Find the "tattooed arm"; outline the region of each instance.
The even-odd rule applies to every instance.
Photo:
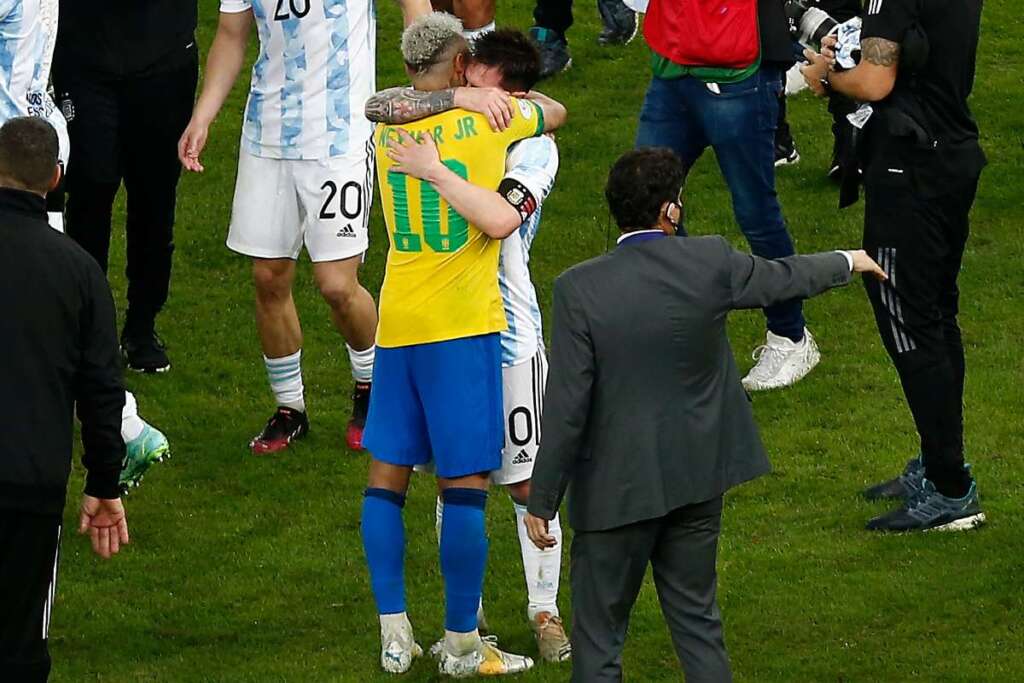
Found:
[[[455,88],[437,91],[419,91],[409,87],[393,87],[377,93],[368,99],[365,106],[365,116],[372,121],[395,125],[407,123],[451,110],[455,107]]]
[[[899,43],[879,37],[867,37],[861,41],[861,62],[852,70],[835,72],[829,70],[829,61],[826,57],[809,51],[804,53],[811,63],[802,69],[809,86],[819,95],[825,94],[821,78],[826,78],[832,89],[853,99],[864,102],[875,102],[885,99],[891,92],[895,84],[899,64],[900,48]]]
[[[372,121],[395,125],[404,124],[457,108],[479,113],[485,116],[492,129],[499,131],[508,127],[512,117],[512,107],[509,94],[497,87],[479,88],[460,87],[437,91],[420,91],[407,87],[396,87],[377,93],[368,100],[365,106],[365,115]]]

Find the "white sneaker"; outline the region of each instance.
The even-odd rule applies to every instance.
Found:
[[[411,624],[405,614],[397,615],[381,615],[381,650],[380,661],[382,669],[387,673],[399,674],[407,672],[411,667],[414,659],[422,655],[422,648],[415,642]]]
[[[820,352],[810,332],[805,327],[803,340],[798,343],[767,331],[766,343],[756,348],[751,357],[757,362],[742,381],[743,387],[748,391],[758,391],[784,387],[794,384],[808,374],[820,361]]]
[[[525,672],[533,667],[533,660],[529,657],[512,654],[498,649],[495,638],[491,636],[484,638],[477,636],[475,645],[465,654],[456,654],[451,651],[447,640],[440,641],[431,648],[431,653],[438,658],[438,668],[440,673],[455,678],[464,678],[476,676],[497,676]]]

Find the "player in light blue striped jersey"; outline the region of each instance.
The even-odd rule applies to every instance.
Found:
[[[218,30],[209,53],[203,89],[190,122],[179,143],[179,156],[186,170],[203,171],[199,158],[212,123],[243,66],[251,27],[255,23],[261,48],[252,69],[250,91],[244,114],[236,185],[227,247],[252,259],[256,298],[256,320],[267,372],[278,409],[249,445],[254,455],[280,451],[309,431],[301,367],[302,332],[291,292],[296,261],[304,245],[313,263],[314,278],[331,311],[331,320],[346,342],[354,381],[353,412],[345,434],[350,449],[360,450],[372,375],[377,312],[372,296],[359,284],[358,269],[368,245],[368,222],[373,190],[372,127],[363,114],[364,103],[374,90],[376,22],[372,0],[221,0]],[[407,20],[430,11],[429,0],[399,0]]]
[[[571,657],[571,648],[558,613],[557,599],[561,562],[561,529],[557,516],[548,527],[558,541],[557,547],[541,551],[529,539],[523,522],[535,457],[540,440],[540,429],[547,364],[544,348],[541,313],[529,268],[530,249],[540,227],[542,204],[553,188],[559,162],[557,146],[551,137],[543,136],[520,141],[510,149],[506,162],[506,172],[497,192],[482,194],[467,181],[457,182],[454,192],[439,187],[440,195],[472,224],[491,226],[507,235],[500,250],[499,284],[508,325],[501,337],[505,439],[501,469],[492,472],[491,482],[506,486],[513,501],[528,593],[527,615],[536,636],[541,657],[549,661],[563,661]],[[395,87],[372,98],[366,108],[371,119],[397,125],[459,106],[485,114],[498,128],[506,121],[503,103],[509,91],[528,92],[539,78],[540,64],[536,49],[521,32],[504,29],[477,38],[466,71],[466,81],[475,88],[460,88],[430,93]],[[423,178],[426,169],[440,160],[430,144],[417,151],[419,168],[403,161],[407,174]],[[438,529],[442,509],[438,504]]]

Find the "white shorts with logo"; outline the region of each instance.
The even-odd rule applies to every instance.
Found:
[[[528,360],[502,369],[503,381],[503,398],[505,421],[505,443],[502,453],[502,468],[491,473],[491,482],[501,485],[515,484],[531,478],[541,436],[540,430],[544,391],[548,368],[544,350],[539,347],[534,356]]]
[[[254,156],[243,150],[240,154],[227,246],[238,253],[257,258],[297,258],[304,244],[312,262],[334,261],[361,255],[368,249],[368,222],[372,199],[373,159],[372,146],[366,154],[343,156],[320,160],[279,159]]]

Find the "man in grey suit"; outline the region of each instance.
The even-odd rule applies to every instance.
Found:
[[[688,682],[720,682],[732,680],[716,598],[716,558],[724,492],[769,471],[770,466],[726,336],[726,317],[731,310],[763,307],[796,298],[807,298],[851,281],[851,271],[885,275],[863,251],[836,252],[769,260],[734,251],[722,236],[686,237],[679,228],[684,171],[675,153],[661,147],[628,151],[613,167],[605,190],[610,209],[623,234],[613,251],[572,267],[555,280],[550,373],[546,389],[541,442],[533,478],[526,522],[531,538],[541,548],[555,544],[546,530],[570,484],[569,519],[575,533],[571,554],[573,681],[620,681],[621,657],[629,616],[649,562],[652,566],[659,599]]]

